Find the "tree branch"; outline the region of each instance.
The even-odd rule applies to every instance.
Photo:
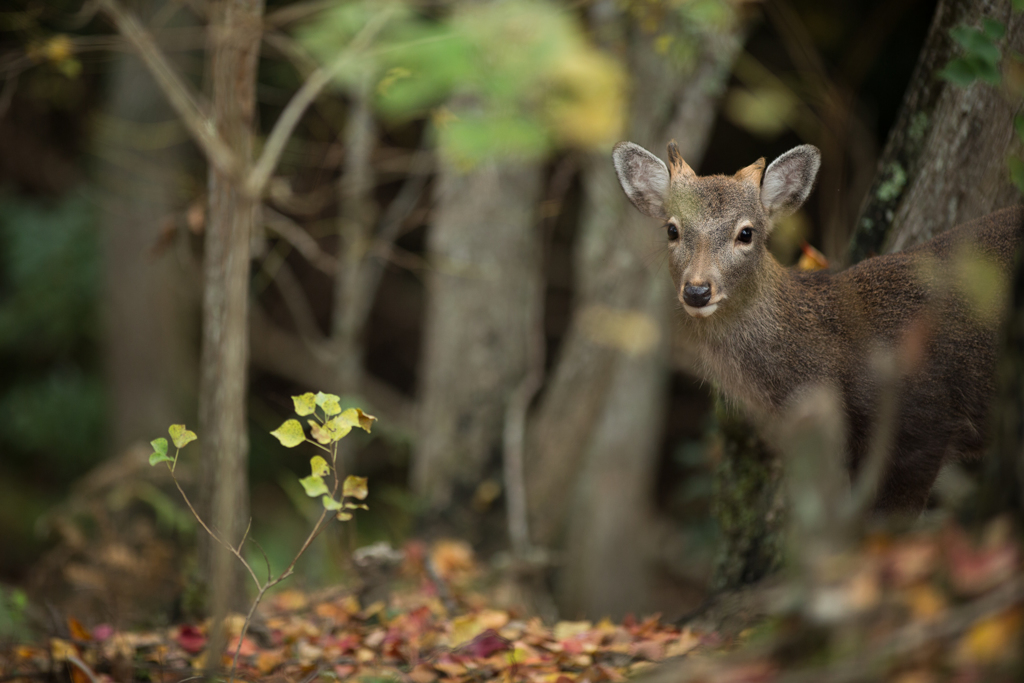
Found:
[[[349,48],[345,50],[330,63],[314,71],[295,94],[286,106],[268,136],[263,150],[248,177],[245,184],[246,191],[253,196],[259,196],[265,188],[291,135],[306,110],[327,85],[348,65],[355,54],[365,49],[392,16],[392,10],[378,12],[373,17],[353,40]]]
[[[152,37],[135,16],[124,8],[115,0],[99,0],[100,6],[114,23],[117,29],[138,53],[175,111],[184,123],[210,163],[223,173],[230,176],[238,176],[242,171],[240,161],[224,140],[217,134],[213,118],[206,113],[207,108],[169,62]]]

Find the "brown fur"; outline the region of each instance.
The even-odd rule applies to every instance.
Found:
[[[988,407],[994,391],[994,367],[1003,300],[993,291],[986,302],[986,283],[1007,282],[1024,236],[1024,207],[1012,207],[949,231],[926,243],[900,253],[872,258],[837,274],[797,272],[783,268],[765,248],[773,218],[796,209],[808,195],[817,170],[817,150],[806,145],[781,156],[762,177],[763,159],[731,176],[715,176],[680,180],[673,172],[666,196],[644,196],[658,208],[653,214],[678,229],[678,238],[668,240],[670,270],[682,303],[686,284],[710,284],[714,306],[688,308],[682,317],[686,333],[704,363],[706,374],[764,419],[779,415],[803,387],[823,383],[839,393],[847,422],[849,469],[855,474],[865,454],[875,421],[881,383],[871,359],[878,350],[892,352],[899,363],[897,432],[876,502],[877,510],[917,514],[922,508],[944,460],[976,456],[983,451]],[[753,231],[749,245],[737,237],[745,225]]]

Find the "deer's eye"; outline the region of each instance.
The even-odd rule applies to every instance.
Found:
[[[737,237],[737,241],[741,243],[748,244],[752,241],[753,234],[753,230],[749,227],[744,227],[740,232]]]
[[[677,240],[679,237],[679,232],[677,227],[673,224],[670,223],[665,226],[669,240]]]

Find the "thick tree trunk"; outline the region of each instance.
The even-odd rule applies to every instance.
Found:
[[[162,233],[178,198],[173,193],[181,173],[184,150],[180,144],[142,153],[132,142],[146,126],[165,125],[172,112],[143,64],[133,55],[117,56],[109,89],[109,102],[97,147],[104,152],[96,174],[103,193],[105,305],[104,310],[107,385],[110,393],[111,445],[117,453],[136,441],[146,442],[165,431],[170,422],[188,421],[193,414],[198,361],[192,348],[195,305],[198,292],[187,285],[190,277],[171,248],[158,252]]]
[[[1012,11],[1010,3],[996,0],[941,0],[899,114],[879,163],[877,176],[863,206],[850,249],[851,263],[875,253],[898,251],[924,241],[956,225],[1020,201],[1020,196],[1008,177],[1007,153],[1022,148],[1014,133],[1013,118],[1019,109],[1019,102],[993,86],[978,82],[964,89],[936,77],[936,73],[961,51],[949,35],[949,28],[962,24],[979,27],[982,16],[1002,21],[1007,27],[1004,52],[1024,50],[1024,14]]]
[[[565,615],[615,615],[656,607],[651,602],[655,520],[651,505],[666,395],[672,294],[668,274],[648,265],[650,254],[662,245],[656,227],[630,207],[617,183],[609,158],[591,158],[584,168],[585,207],[577,249],[578,301],[572,325],[561,350],[559,362],[530,428],[527,472],[532,540],[546,546],[558,545],[564,533],[571,540],[559,580],[559,606]],[[692,72],[682,73],[652,47],[650,37],[637,30],[630,38],[630,70],[637,85],[631,105],[629,138],[656,151],[674,137],[691,164],[699,164],[738,42],[735,35],[707,35]]]
[[[221,173],[211,166],[209,173],[209,213],[205,242],[202,350],[200,384],[200,442],[203,447],[203,500],[213,526],[227,543],[239,544],[249,518],[248,483],[248,447],[246,413],[248,296],[250,273],[250,244],[257,203],[241,190],[241,180]],[[216,128],[246,169],[251,165],[256,73],[261,35],[262,0],[223,0],[211,6],[210,43],[213,105]],[[241,610],[246,606],[244,568],[223,548],[207,540],[204,569],[208,577],[212,614],[223,614],[226,609]]]
[[[438,185],[436,217],[429,233],[428,250],[432,266],[428,281],[428,303],[420,391],[421,435],[413,468],[413,486],[435,512],[447,509],[446,515],[466,511],[460,506],[449,508],[456,498],[465,499],[482,480],[488,467],[498,469],[506,401],[527,372],[527,347],[538,323],[541,307],[540,243],[534,213],[541,187],[541,169],[536,163],[489,163],[464,174],[449,166],[442,169]],[[474,524],[466,518],[449,520],[468,532]]]

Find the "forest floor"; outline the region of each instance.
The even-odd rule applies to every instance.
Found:
[[[415,543],[364,573],[365,582],[357,590],[337,589],[311,594],[287,588],[265,600],[245,637],[239,638],[245,618],[234,614],[223,623],[231,641],[221,660],[226,673],[238,649],[236,680],[311,681],[330,680],[416,683],[494,681],[552,683],[619,681],[630,679],[726,683],[788,681],[895,681],[899,683],[1019,681],[1024,589],[1020,547],[1007,523],[996,522],[978,539],[953,525],[905,536],[868,538],[857,550],[820,560],[797,580],[783,578],[730,603],[726,597],[688,624],[664,623],[658,616],[549,623],[506,608],[509,586],[475,561],[467,545],[457,542]],[[183,623],[156,630],[121,632],[104,623],[87,628],[71,615],[50,637],[0,647],[0,681],[69,680],[78,683],[126,681],[182,681],[200,676],[209,663],[206,649],[211,622]],[[750,616],[736,620],[743,603]]]

